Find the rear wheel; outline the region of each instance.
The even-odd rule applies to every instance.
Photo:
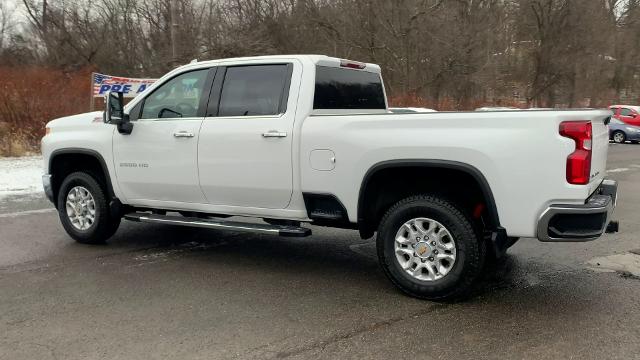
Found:
[[[80,243],[93,244],[103,243],[117,231],[121,219],[112,217],[110,213],[107,199],[104,188],[99,183],[97,177],[85,172],[75,172],[65,178],[58,193],[58,211],[61,222],[67,233],[75,240]]]
[[[615,131],[612,136],[615,143],[624,143],[626,140],[626,135],[621,131]]]
[[[439,301],[458,300],[468,294],[482,270],[486,253],[483,241],[474,230],[470,221],[453,203],[438,197],[426,195],[408,197],[400,201],[390,208],[381,221],[377,237],[377,246],[379,261],[385,273],[396,286],[409,295],[424,299]]]

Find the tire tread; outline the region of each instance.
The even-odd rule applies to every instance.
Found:
[[[470,220],[452,202],[437,196],[426,194],[421,194],[408,197],[399,201],[389,208],[382,218],[378,231],[377,248],[379,260],[385,274],[395,286],[405,293],[413,297],[434,301],[452,302],[464,299],[471,291],[475,282],[482,271],[486,255],[486,248],[474,229]],[[385,225],[394,214],[407,205],[414,203],[425,203],[433,207],[439,207],[457,220],[456,226],[460,227],[463,237],[476,240],[466,244],[467,248],[465,255],[468,261],[467,268],[463,270],[462,278],[455,287],[435,294],[430,292],[426,287],[412,283],[406,284],[398,280],[391,272],[389,268],[393,264],[388,264],[384,252],[385,239],[381,238]],[[456,237],[456,242],[460,240]]]
[[[66,232],[75,240],[80,243],[87,244],[103,244],[117,231],[121,219],[112,217],[109,210],[109,205],[106,194],[106,188],[101,178],[92,172],[84,171],[78,171],[68,175],[62,182],[58,196],[58,211],[61,222]],[[68,188],[78,182],[87,184],[90,191],[98,208],[98,212],[96,228],[87,233],[82,233],[76,230],[67,219],[65,202]]]

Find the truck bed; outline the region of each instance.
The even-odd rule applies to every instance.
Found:
[[[302,192],[332,192],[343,201],[351,221],[356,221],[358,192],[352,190],[353,183],[360,183],[369,168],[385,161],[431,159],[464,163],[474,167],[485,177],[493,192],[501,223],[509,232],[509,236],[532,237],[536,235],[535,224],[544,208],[552,202],[581,203],[595,191],[604,177],[608,145],[606,120],[612,113],[607,110],[556,110],[550,111],[448,112],[405,114],[313,114],[304,120],[301,135]],[[593,150],[590,182],[586,185],[571,185],[566,180],[566,157],[575,150],[576,142],[559,134],[560,122],[590,120],[593,127]],[[331,171],[318,171],[309,165],[309,154],[315,149],[329,149],[335,153],[335,169]]]

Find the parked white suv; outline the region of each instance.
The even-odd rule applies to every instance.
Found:
[[[227,59],[188,64],[170,72],[123,108],[121,94],[108,94],[108,110],[51,120],[42,147],[47,174],[43,176],[46,193],[59,211],[61,222],[70,236],[82,243],[102,243],[115,233],[122,218],[135,221],[266,233],[284,236],[308,236],[312,232],[301,223],[358,230],[363,239],[377,234],[378,256],[383,269],[395,285],[412,296],[435,300],[449,300],[465,295],[482,271],[486,257],[498,257],[520,237],[534,237],[547,242],[592,240],[617,227],[610,220],[616,197],[617,183],[604,179],[608,144],[607,124],[612,112],[601,110],[392,114],[388,110],[379,66],[322,56],[302,55]],[[266,223],[221,220],[230,216],[262,218]]]

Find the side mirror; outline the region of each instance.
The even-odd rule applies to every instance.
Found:
[[[115,93],[110,91],[105,95],[105,111],[103,117],[105,123],[116,125],[120,134],[131,134],[134,125],[130,122],[129,115],[124,113],[124,101],[122,92]]]

